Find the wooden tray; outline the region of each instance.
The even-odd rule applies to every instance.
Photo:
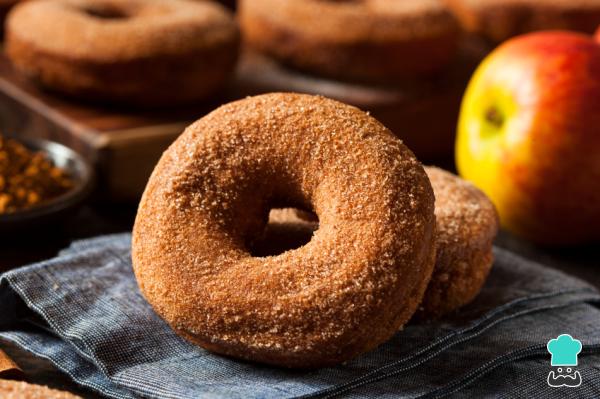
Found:
[[[98,179],[113,199],[133,199],[140,194],[152,169],[162,152],[187,125],[218,105],[221,100],[215,98],[214,102],[198,104],[182,109],[136,111],[117,109],[74,101],[41,90],[14,71],[4,55],[0,55],[0,131],[10,134],[39,137],[61,142],[73,148],[84,155],[97,166]]]
[[[369,112],[402,138],[423,162],[431,162],[451,156],[455,125],[461,96],[471,71],[486,51],[480,48],[466,48],[448,71],[434,79],[403,83],[385,87],[342,82],[309,76],[283,67],[264,57],[248,52],[242,55],[236,74],[231,83],[220,96],[210,101],[182,108],[140,111],[120,109],[74,101],[43,91],[15,72],[4,55],[0,53],[0,132],[45,138],[61,142],[79,151],[97,166],[98,180],[102,188],[101,192],[116,200],[136,200],[142,191],[149,175],[162,152],[187,125],[223,103],[251,95],[275,91],[293,91],[324,95],[356,106]]]

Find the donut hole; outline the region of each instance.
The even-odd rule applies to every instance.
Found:
[[[269,213],[269,219],[262,232],[248,244],[248,249],[252,256],[257,257],[277,256],[285,252],[303,247],[310,242],[314,233],[318,228],[318,217],[312,212],[295,208],[272,208]]]
[[[82,12],[91,17],[100,19],[113,20],[125,19],[130,18],[130,15],[123,10],[114,7],[102,6],[88,6],[81,9]]]

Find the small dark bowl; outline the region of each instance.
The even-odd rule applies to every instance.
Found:
[[[21,143],[30,150],[45,152],[54,165],[67,171],[74,182],[74,186],[68,192],[30,208],[12,213],[0,214],[0,234],[4,235],[23,232],[28,229],[39,229],[69,217],[79,206],[91,191],[93,182],[93,174],[91,166],[83,157],[64,145],[46,140],[22,137],[9,137]]]

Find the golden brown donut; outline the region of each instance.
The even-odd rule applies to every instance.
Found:
[[[494,206],[484,193],[468,182],[455,175],[435,167],[426,167],[425,169],[433,188],[435,197],[436,235],[436,261],[433,273],[417,315],[418,318],[425,319],[435,318],[449,313],[472,301],[482,288],[493,263],[492,244],[498,230],[498,217]]]
[[[445,0],[460,20],[466,30],[482,35],[494,42],[498,43],[516,35],[539,30],[560,29],[572,30],[593,33],[600,23],[600,0]]]
[[[423,168],[410,151],[388,129],[359,109],[322,97],[297,94],[277,93],[251,97],[224,105],[191,125],[165,152],[151,176],[140,203],[133,231],[132,254],[134,271],[143,296],[179,335],[211,351],[239,358],[288,367],[316,367],[337,364],[370,350],[390,338],[413,314],[421,300],[433,267],[435,222],[433,192]],[[269,209],[280,204],[314,210],[320,221],[320,228],[308,244],[277,256],[253,257],[247,244],[265,228]]]
[[[493,263],[492,244],[498,229],[498,219],[494,206],[484,193],[468,182],[455,175],[435,167],[424,167],[433,187],[435,198],[436,232],[436,261],[432,276],[416,316],[420,319],[428,319],[437,318],[454,311],[472,301],[482,288]],[[259,253],[279,253],[307,242],[319,226],[318,221],[313,214],[293,209],[273,209],[270,214],[269,223],[264,232],[253,246]]]
[[[340,78],[367,80],[385,80],[430,73],[439,70],[448,63],[455,51],[458,34],[458,24],[440,0],[370,0],[348,1],[316,0],[241,0],[238,6],[240,23],[245,41],[252,47],[268,54],[292,66],[314,73]]]
[[[239,33],[232,15],[221,5],[208,1],[174,0],[33,0],[18,4],[10,11],[6,25],[6,53],[16,68],[47,88],[83,99],[146,106],[166,106],[203,99],[221,87],[232,72],[237,56]]]
[[[0,398],[5,399],[81,399],[81,397],[67,392],[49,388],[45,386],[31,384],[21,381],[0,380]]]

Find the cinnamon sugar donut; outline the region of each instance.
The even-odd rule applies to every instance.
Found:
[[[232,72],[237,56],[239,33],[232,15],[221,5],[207,1],[171,0],[31,0],[16,5],[7,18],[5,51],[17,69],[47,88],[84,99],[147,106],[171,105],[203,99],[221,87]]]
[[[458,34],[458,24],[440,0],[407,1],[403,0],[286,0],[241,0],[238,5],[240,22],[244,38],[249,45],[290,65],[311,72],[341,78],[368,80],[383,80],[429,73],[439,70],[448,63],[455,51]]]
[[[433,267],[435,222],[433,192],[423,168],[410,151],[384,126],[357,108],[317,96],[278,93],[256,96],[224,105],[191,125],[165,152],[151,176],[140,203],[133,231],[132,253],[133,267],[143,296],[179,335],[202,347],[221,354],[285,367],[316,367],[336,364],[368,351],[390,338],[412,315],[420,303]],[[265,228],[269,209],[281,205],[315,210],[321,225],[308,244],[277,256],[255,257],[248,251],[248,243]]]
[[[433,187],[435,198],[436,232],[436,261],[432,276],[420,307],[416,315],[419,319],[428,319],[437,318],[454,311],[472,301],[482,288],[493,262],[492,243],[498,229],[498,220],[494,206],[482,192],[470,183],[450,173],[436,167],[424,167]],[[261,253],[280,253],[308,240],[319,227],[318,222],[314,215],[295,209],[276,209],[271,211],[268,226],[253,247]]]
[[[467,30],[484,36],[494,42],[500,42],[517,35],[538,30],[561,29],[580,31],[592,34],[600,23],[600,0],[445,0]]]
[[[486,195],[470,183],[450,173],[436,167],[426,167],[425,169],[433,188],[435,197],[436,235],[436,261],[433,273],[417,315],[419,318],[426,319],[435,318],[451,312],[472,301],[482,288],[493,262],[492,244],[498,230],[498,219],[495,208]]]
[[[81,399],[81,397],[67,392],[49,388],[45,386],[31,384],[21,381],[0,380],[0,397],[3,399]]]

